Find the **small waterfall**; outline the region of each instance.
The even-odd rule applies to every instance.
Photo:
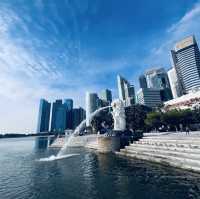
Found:
[[[76,135],[81,131],[86,124],[86,119],[84,120],[78,125],[74,131],[69,137],[62,148],[60,150],[57,155],[57,157],[63,156],[65,153],[67,148],[75,136]],[[89,118],[91,121],[93,118],[93,117],[103,110],[110,108],[112,106],[105,106],[107,107],[103,107],[98,109],[91,114]]]

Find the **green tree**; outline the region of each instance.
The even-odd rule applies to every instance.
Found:
[[[192,111],[193,113],[193,118],[195,123],[200,123],[200,108],[196,108]]]
[[[151,111],[151,109],[145,106],[137,104],[138,105],[133,105],[128,107],[127,106],[125,110],[126,114],[126,123],[127,129],[133,130],[134,132],[138,130],[140,130],[144,131],[145,129],[145,123],[144,121],[146,118],[147,113]]]
[[[167,127],[167,129],[173,130],[175,129],[177,131],[179,129],[181,121],[181,111],[179,111],[175,109],[173,110],[169,110],[171,111],[165,112],[162,116],[162,120],[163,124]]]
[[[151,129],[155,129],[157,132],[161,126],[162,127],[163,124],[162,119],[162,113],[160,112],[151,112],[147,114],[147,118],[145,120],[145,124],[151,128]]]
[[[196,121],[195,116],[195,115],[193,111],[189,109],[185,109],[187,110],[182,110],[181,113],[181,119],[180,119],[182,124],[183,124],[184,127],[189,126],[191,124],[195,123],[195,119]]]

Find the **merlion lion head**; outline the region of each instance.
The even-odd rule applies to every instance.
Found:
[[[116,99],[118,100],[114,100],[111,104],[112,108],[115,109],[119,109],[124,108],[124,105],[122,100]]]

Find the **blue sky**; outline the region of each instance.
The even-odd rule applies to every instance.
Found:
[[[200,41],[200,0],[151,0],[76,0],[0,0],[0,6],[0,126],[0,132],[20,132],[35,131],[38,111],[39,99],[46,98],[51,101],[57,98],[73,98],[76,106],[84,106],[85,91],[99,92],[102,89],[107,88],[112,89],[115,97],[117,96],[116,76],[118,73],[124,76],[138,88],[138,75],[148,68],[160,66],[170,68],[170,57],[169,52],[174,46],[175,42],[191,34],[195,34],[197,41]]]

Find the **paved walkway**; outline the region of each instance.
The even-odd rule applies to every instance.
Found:
[[[184,131],[182,132],[161,132],[145,133],[143,134],[145,138],[146,137],[159,136],[159,137],[162,136],[173,136],[178,137],[185,136],[186,134],[186,132]],[[188,136],[193,137],[193,136],[198,137],[200,137],[200,131],[190,131]]]

